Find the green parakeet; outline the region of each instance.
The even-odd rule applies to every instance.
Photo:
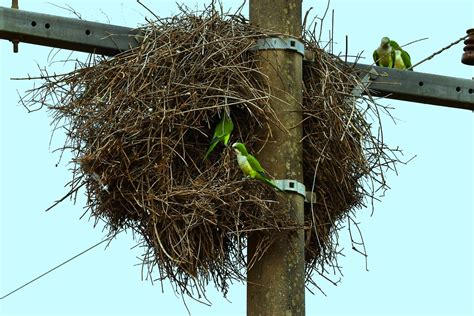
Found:
[[[217,145],[220,141],[221,142],[226,146],[227,146],[230,136],[231,133],[234,127],[233,123],[230,117],[227,113],[224,113],[221,119],[217,125],[214,132],[210,145],[204,157],[204,161],[207,158]]]
[[[265,170],[261,166],[258,160],[253,156],[249,154],[244,144],[237,142],[232,145],[237,157],[237,161],[239,166],[242,171],[247,177],[261,181],[265,183],[278,190],[284,192],[272,180],[265,175]]]
[[[394,62],[394,60],[392,52],[391,42],[389,38],[384,36],[381,40],[380,46],[373,52],[373,57],[374,61],[377,66],[393,68]]]
[[[394,64],[393,68],[400,69],[406,69],[412,66],[410,55],[398,45],[398,43],[392,40],[391,42],[390,40],[390,46],[392,47],[393,53]],[[414,69],[409,69],[412,70]]]

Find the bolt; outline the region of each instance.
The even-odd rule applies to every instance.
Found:
[[[13,51],[14,53],[18,53],[18,47],[19,41],[18,39],[14,39],[12,40],[13,46]],[[11,8],[15,9],[19,9],[18,0],[12,0],[12,3]]]

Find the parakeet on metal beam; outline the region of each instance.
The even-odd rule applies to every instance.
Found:
[[[380,46],[373,52],[373,57],[374,61],[377,66],[392,68],[394,64],[394,61],[392,51],[391,42],[389,38],[384,36],[381,40]]]
[[[390,45],[392,48],[393,54],[394,64],[393,68],[400,69],[406,69],[411,67],[412,66],[411,59],[410,55],[398,45],[398,43],[392,40],[391,42],[390,40]],[[412,70],[414,69],[410,69],[408,70]]]

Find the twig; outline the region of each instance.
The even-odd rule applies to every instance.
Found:
[[[429,38],[427,37],[419,39],[413,41],[400,46],[401,47],[409,46],[410,45],[414,43],[420,42],[421,41],[426,40]]]

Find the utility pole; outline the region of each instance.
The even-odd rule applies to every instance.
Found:
[[[272,132],[273,136],[259,154],[259,159],[269,172],[278,179],[288,179],[303,183],[302,156],[302,127],[300,123],[302,119],[301,103],[302,99],[302,55],[293,50],[269,49],[256,52],[262,57],[260,68],[268,77],[272,95],[271,106],[289,132],[275,128]],[[141,44],[138,30],[125,27],[87,21],[0,7],[0,39],[23,42],[53,47],[102,54],[112,56]],[[247,299],[247,315],[305,315],[305,306],[304,233],[302,229],[277,233],[273,244],[262,257],[248,270]],[[472,80],[358,64],[354,66],[364,75],[373,69],[377,74],[370,78],[370,88],[373,92],[386,98],[464,109],[474,110],[474,81]],[[280,33],[296,40],[301,34],[301,0],[250,0],[250,22],[254,25]],[[296,193],[280,194],[281,203],[297,223],[303,225],[304,205],[304,197]],[[249,259],[254,254],[260,237],[257,232],[249,236],[248,253]],[[469,47],[463,60],[467,61],[473,46]]]
[[[258,158],[269,173],[277,179],[290,179],[303,183],[302,148],[301,140],[303,135],[302,126],[302,67],[303,57],[295,51],[279,49],[259,50],[260,69],[268,78],[272,94],[271,107],[288,131],[275,128],[272,131],[273,136],[260,153]],[[249,267],[247,274],[247,315],[305,315],[305,285],[304,232],[302,228],[297,230],[278,232],[272,244],[261,258]],[[250,23],[256,26],[297,38],[301,35],[302,0],[251,0],[249,4]],[[290,216],[302,227],[304,222],[304,197],[296,193],[286,193],[279,196],[280,204],[288,210]],[[261,236],[256,231],[248,236],[248,261],[256,252]]]

